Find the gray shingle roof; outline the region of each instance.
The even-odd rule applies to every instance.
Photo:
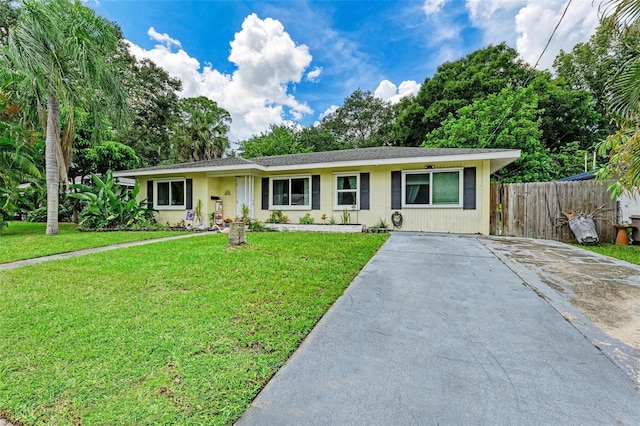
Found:
[[[255,164],[254,162],[238,157],[226,157],[217,159],[193,162],[157,166],[123,171],[118,173],[132,172],[157,171],[176,169],[189,169],[229,166],[234,166],[250,164]]]
[[[506,150],[494,149],[474,149],[440,148],[404,147],[387,147],[377,147],[343,150],[286,155],[261,157],[251,158],[250,160],[258,164],[269,167],[277,166],[300,165],[354,161],[383,160],[401,158],[413,158],[441,156],[473,154],[497,152],[502,152]]]
[[[460,156],[478,154],[505,153],[513,153],[517,150],[458,148],[433,148],[411,147],[372,147],[365,148],[320,152],[274,156],[258,157],[247,159],[236,157],[229,157],[211,160],[159,166],[116,172],[116,176],[134,176],[141,173],[158,172],[175,170],[202,169],[212,170],[218,167],[239,167],[246,168],[252,165],[259,169],[275,167],[298,166],[345,162],[387,160],[449,156]]]

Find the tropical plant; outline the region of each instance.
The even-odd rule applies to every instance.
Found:
[[[202,226],[204,225],[204,207],[203,203],[201,199],[198,199],[194,210],[195,220],[196,218],[196,223]]]
[[[249,206],[243,203],[241,207],[241,212],[242,214],[241,221],[248,224],[252,221],[251,220],[249,216],[250,212],[250,210]]]
[[[6,221],[17,211],[19,204],[29,204],[25,193],[33,190],[41,176],[40,170],[33,162],[30,146],[16,141],[12,136],[8,126],[0,121],[0,232],[5,225],[6,227]],[[28,184],[26,187],[22,184]]]
[[[636,45],[634,55],[627,61],[619,66],[619,71],[608,84],[610,104],[610,110],[619,125],[619,130],[600,145],[601,154],[609,154],[608,164],[601,168],[598,174],[599,179],[616,178],[616,180],[609,188],[613,196],[619,195],[625,190],[637,191],[640,184],[640,52]],[[608,0],[603,5],[605,12],[610,12],[617,32],[624,33],[636,23],[640,17],[640,0]]]
[[[182,99],[179,103],[181,110],[179,114],[180,119],[176,126],[175,134],[173,139],[177,152],[177,160],[182,161],[199,161],[220,158],[229,146],[228,133],[231,120],[229,113],[222,108],[218,107],[217,103],[205,97]]]
[[[60,0],[23,0],[17,22],[9,31],[8,44],[3,50],[1,72],[18,76],[15,92],[23,94],[29,105],[33,105],[45,134],[45,163],[47,190],[47,220],[46,235],[56,235],[58,231],[58,188],[61,180],[67,182],[67,170],[70,163],[75,130],[74,112],[78,106],[92,111],[96,124],[101,125],[103,116],[111,114],[117,123],[127,112],[124,88],[109,59],[116,50],[119,42],[119,33],[112,24],[78,1]],[[97,130],[93,136],[99,137]]]
[[[288,223],[289,219],[287,215],[285,214],[280,210],[272,210],[270,214],[269,218],[267,222],[272,223]]]
[[[347,209],[343,209],[341,217],[343,226],[345,224],[350,224],[351,218],[350,213]]]
[[[70,186],[80,192],[68,194],[69,196],[86,202],[86,207],[80,214],[79,227],[91,230],[124,229],[146,229],[155,224],[153,209],[148,208],[147,199],[137,201],[136,197],[139,193],[139,185],[137,181],[132,189],[119,185],[113,177],[112,172],[108,171],[102,179],[93,173],[91,178],[96,186],[92,187],[82,184],[74,184]]]

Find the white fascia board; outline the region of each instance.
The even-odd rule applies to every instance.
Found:
[[[262,171],[267,170],[263,166],[256,164],[247,164],[247,165],[198,167],[194,168],[185,167],[167,168],[158,170],[128,171],[121,171],[112,173],[114,177],[133,177],[157,175],[177,174],[217,172],[227,173],[232,176],[235,172],[243,172],[245,173],[251,171]]]
[[[360,160],[340,162],[329,162],[267,167],[265,171],[286,171],[315,169],[322,168],[337,168],[386,165],[425,163],[440,163],[449,162],[472,161],[491,160],[493,166],[494,160],[499,160],[506,165],[516,160],[520,157],[520,150],[510,150],[501,152],[468,154],[460,154],[440,156],[411,157],[405,158],[397,158],[370,160]]]

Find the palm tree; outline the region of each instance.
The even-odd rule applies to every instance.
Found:
[[[68,166],[70,162],[74,135],[74,112],[78,107],[93,112],[98,124],[107,113],[113,113],[116,120],[123,118],[126,108],[123,86],[117,78],[114,67],[109,60],[116,51],[120,34],[117,28],[78,1],[60,0],[23,0],[17,23],[10,29],[8,42],[4,54],[10,71],[21,77],[20,86],[16,91],[29,96],[29,104],[35,105],[45,136],[45,168],[47,191],[47,222],[46,235],[58,235],[58,193],[60,181],[66,182]],[[65,126],[61,128],[61,110]]]
[[[599,178],[604,179],[613,177],[617,179],[609,188],[613,195],[619,195],[625,190],[636,190],[640,185],[640,54],[617,67],[621,70],[608,82],[609,100],[609,110],[613,119],[619,124],[619,130],[604,141],[600,146],[600,154],[609,156],[608,164],[599,171]],[[607,0],[602,5],[603,16],[610,15],[612,23],[621,34],[625,34],[629,31],[638,29],[634,25],[640,17],[640,0]]]
[[[222,157],[224,150],[230,146],[227,135],[231,119],[229,114],[225,109],[218,107],[216,102],[202,96],[195,98],[187,98],[180,101],[180,121],[177,126],[174,141],[177,147],[179,161],[195,161],[208,160]]]

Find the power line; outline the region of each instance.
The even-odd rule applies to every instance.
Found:
[[[537,67],[542,57],[546,51],[559,26],[564,18],[569,7],[573,0],[569,0],[558,22],[548,40],[546,44],[539,57],[534,66],[534,70]]]

